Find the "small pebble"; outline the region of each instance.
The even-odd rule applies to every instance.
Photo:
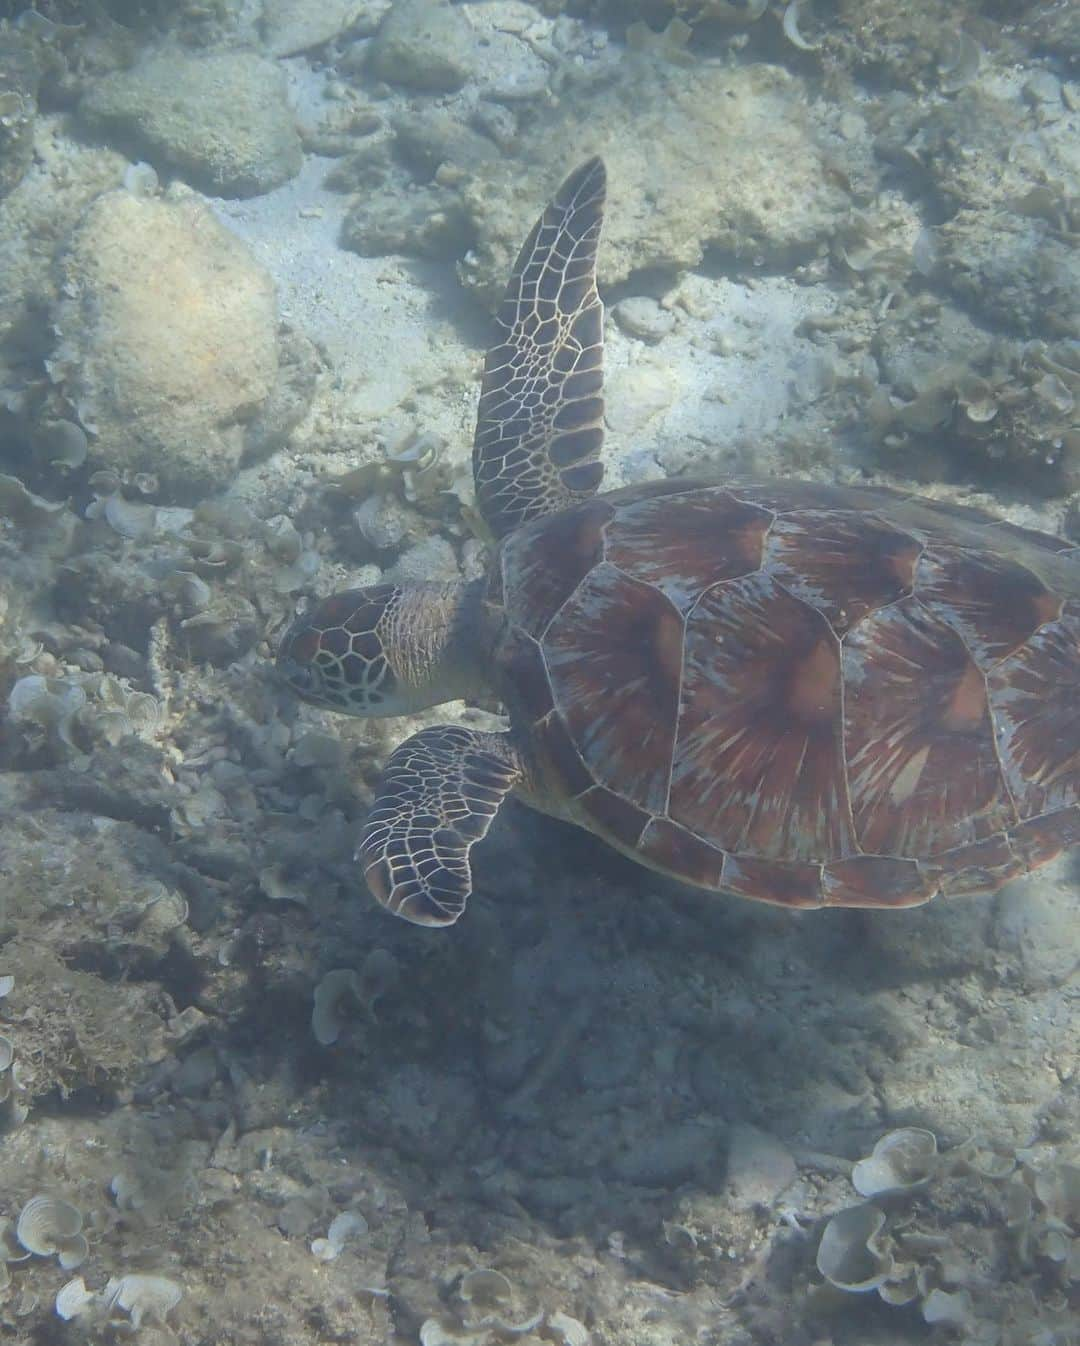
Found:
[[[648,297],[640,296],[625,299],[616,304],[613,311],[615,319],[620,328],[629,335],[650,343],[659,342],[673,330],[675,323],[673,314],[662,308],[657,301]]]

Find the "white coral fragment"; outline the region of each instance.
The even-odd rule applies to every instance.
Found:
[[[144,1320],[164,1323],[167,1315],[182,1299],[182,1288],[167,1277],[149,1274],[129,1274],[119,1278],[111,1278],[102,1293],[104,1303],[109,1309],[118,1308],[128,1314],[133,1328],[138,1329]]]
[[[0,1218],[0,1259],[3,1263],[20,1262],[28,1260],[32,1254],[21,1247],[16,1239],[14,1229],[10,1220],[6,1218]]]
[[[86,703],[86,692],[77,684],[66,679],[48,678],[36,674],[17,679],[8,697],[8,710],[13,721],[33,724],[55,735],[58,740],[73,750],[78,749],[71,737],[72,721]]]
[[[818,49],[821,43],[812,43],[805,39],[799,29],[800,12],[806,0],[791,0],[785,10],[782,23],[783,31],[788,40],[798,49],[804,51],[813,51]]]
[[[151,536],[157,530],[157,511],[154,506],[143,502],[129,501],[118,495],[105,498],[100,510],[91,514],[92,505],[87,511],[88,517],[95,517],[99,514],[114,532],[127,539],[134,540]]]
[[[341,1213],[331,1222],[326,1237],[313,1240],[311,1250],[314,1256],[322,1261],[335,1261],[348,1241],[367,1233],[369,1227],[367,1221],[361,1213],[353,1211],[347,1211]]]
[[[56,1296],[55,1303],[55,1311],[62,1320],[69,1321],[88,1312],[94,1305],[98,1297],[88,1290],[82,1277],[78,1275],[61,1287]]]
[[[282,865],[274,865],[263,868],[258,875],[259,885],[264,895],[272,901],[290,901],[306,907],[308,901],[307,894],[298,882],[288,879]]]
[[[468,1304],[493,1309],[509,1306],[513,1298],[513,1287],[509,1279],[501,1272],[488,1268],[479,1268],[466,1273],[461,1280],[458,1293],[461,1299]]]
[[[567,1314],[558,1311],[549,1315],[546,1321],[546,1329],[555,1334],[556,1340],[564,1346],[589,1346],[590,1335],[587,1329],[580,1321]]]
[[[180,927],[186,922],[189,912],[188,903],[180,893],[163,888],[160,894],[153,897],[145,907],[139,920],[139,930],[141,934],[148,937],[165,934]]]
[[[479,1332],[466,1330],[448,1318],[434,1317],[424,1321],[421,1326],[419,1336],[420,1346],[487,1346],[489,1335],[486,1329]]]
[[[971,1323],[973,1315],[973,1305],[970,1293],[964,1288],[952,1294],[937,1288],[930,1291],[922,1305],[923,1318],[929,1324],[943,1324],[961,1329]]]
[[[118,1173],[110,1180],[109,1189],[119,1210],[131,1211],[139,1209],[144,1203],[145,1199],[140,1185],[135,1178],[128,1174]]]
[[[337,969],[326,973],[315,988],[312,1016],[312,1031],[316,1039],[321,1045],[328,1046],[336,1042],[344,1026],[344,1019],[341,1013],[342,1003],[347,996],[358,1002],[362,999],[362,979],[355,969]]]
[[[946,41],[938,60],[939,83],[942,93],[954,93],[971,84],[978,73],[982,62],[982,52],[977,42],[967,33],[958,32]]]
[[[83,429],[73,421],[58,419],[45,422],[38,428],[35,440],[36,455],[50,466],[70,470],[81,466],[86,460],[88,449],[87,437]]]
[[[81,1265],[89,1255],[89,1245],[85,1235],[80,1232],[69,1239],[65,1240],[57,1255],[59,1264],[63,1270],[72,1271]]]
[[[860,1195],[868,1198],[915,1190],[928,1181],[938,1169],[938,1157],[936,1137],[926,1129],[908,1127],[891,1131],[877,1141],[870,1156],[855,1164],[852,1173],[852,1183]]]
[[[862,1293],[879,1289],[894,1273],[894,1260],[880,1243],[880,1235],[885,1223],[885,1214],[875,1206],[868,1203],[839,1211],[828,1221],[819,1246],[816,1260],[817,1268],[824,1278],[839,1289],[852,1293]]]
[[[1036,1174],[1034,1180],[1034,1191],[1039,1200],[1054,1217],[1080,1227],[1080,1164],[1064,1162]]]
[[[83,1219],[81,1212],[68,1201],[45,1194],[38,1194],[30,1199],[21,1210],[16,1225],[16,1237],[23,1248],[36,1255],[49,1256],[62,1253],[70,1249],[75,1253],[86,1244],[81,1235]]]

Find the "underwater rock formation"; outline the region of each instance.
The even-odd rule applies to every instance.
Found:
[[[80,107],[81,116],[93,127],[130,145],[160,168],[174,169],[205,190],[218,195],[243,197],[263,193],[295,176],[301,165],[300,141],[287,104],[285,75],[276,64],[250,52],[224,51],[196,56],[167,50],[147,57],[131,70],[121,71],[89,87]]]
[[[272,281],[246,248],[196,200],[142,199],[120,190],[97,199],[74,234],[65,263],[65,293],[54,318],[62,339],[49,367],[91,438],[90,464],[104,469],[155,473],[165,490],[185,494],[220,488],[233,477],[245,446],[245,428],[274,390],[278,368],[276,301]]]

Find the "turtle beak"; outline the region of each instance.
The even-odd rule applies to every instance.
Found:
[[[310,665],[298,661],[291,656],[283,653],[279,655],[275,663],[276,677],[295,694],[304,699],[310,698],[315,692],[315,675]]]

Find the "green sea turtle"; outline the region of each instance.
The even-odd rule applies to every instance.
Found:
[[[477,505],[496,541],[486,579],[451,584],[379,585],[331,596],[297,619],[283,640],[278,662],[296,693],[314,704],[360,716],[398,715],[459,697],[493,693],[508,709],[510,732],[490,733],[459,725],[422,729],[389,757],[356,855],[375,897],[395,914],[424,925],[448,925],[461,916],[471,889],[469,854],[512,789],[537,808],[582,826],[642,864],[692,884],[792,907],[904,907],[945,894],[990,891],[1080,841],[1080,552],[1061,540],[893,492],[791,481],[657,481],[601,495],[603,315],[594,272],[605,196],[605,166],[592,158],[570,176],[529,234],[498,313],[498,340],[487,354],[473,455]]]

